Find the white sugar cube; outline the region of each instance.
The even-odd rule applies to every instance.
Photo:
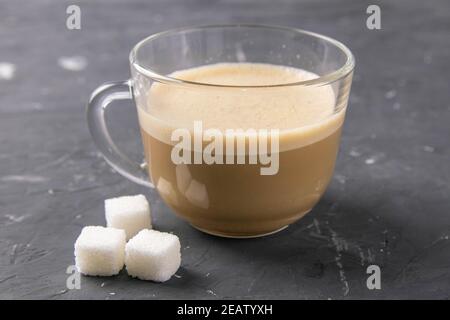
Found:
[[[128,274],[143,280],[151,280],[159,282],[163,282],[169,280],[179,268],[181,262],[180,245],[179,238],[175,235],[168,233],[151,230],[142,230],[126,244],[125,263]]]
[[[124,263],[126,236],[123,230],[111,228],[106,228],[99,226],[88,226],[83,228],[81,233],[75,243],[75,261],[77,269],[81,274],[96,276],[108,276],[118,274],[123,267]]]
[[[125,232],[128,240],[137,234],[140,230],[152,228],[151,222],[150,207],[144,195],[136,195],[134,196],[126,196],[115,198],[105,200],[105,214],[107,226],[119,229],[123,229]]]

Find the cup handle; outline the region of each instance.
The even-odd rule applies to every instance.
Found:
[[[105,111],[112,101],[118,100],[133,99],[131,79],[126,81],[105,83],[96,89],[91,95],[87,107],[87,120],[90,133],[97,147],[106,161],[110,165],[118,172],[125,177],[138,184],[148,187],[154,188],[154,185],[149,181],[147,172],[143,169],[141,165],[133,161],[120,151],[112,140],[106,125],[105,116]]]

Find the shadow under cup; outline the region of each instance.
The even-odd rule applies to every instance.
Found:
[[[132,81],[110,84],[99,88],[92,96],[88,108],[88,123],[94,140],[107,161],[120,173],[138,183],[156,188],[163,200],[178,215],[200,230],[215,235],[231,237],[255,237],[273,233],[286,227],[310,211],[323,194],[332,176],[350,89],[354,63],[352,54],[343,44],[324,36],[292,28],[247,25],[230,25],[226,26],[211,26],[174,30],[154,35],[138,43],[130,55]],[[219,130],[226,138],[225,129],[278,129],[278,149],[271,156],[279,161],[276,174],[262,175],[261,170],[264,165],[249,163],[249,155],[245,155],[245,164],[238,164],[237,154],[230,156],[235,160],[225,164],[226,150],[223,155],[223,163],[180,163],[173,160],[174,143],[172,133],[181,127],[192,133],[187,152],[192,161],[208,143],[201,140],[200,149],[195,149],[193,141],[198,135],[188,123],[202,121],[228,106],[222,101],[229,101],[231,111],[237,104],[245,120],[225,128],[218,122]],[[220,63],[258,63],[296,68],[318,75],[301,81],[240,86],[208,84],[169,76],[175,72]],[[116,148],[107,131],[103,112],[111,100],[132,97],[136,103],[150,182],[144,178],[141,169]],[[276,114],[284,107],[286,97],[294,97],[293,102],[306,109],[326,102],[331,113],[319,121],[309,123],[304,119],[294,123],[290,120],[267,128],[259,128],[257,112],[252,118],[252,111],[264,106],[265,112]],[[165,115],[164,107],[166,103],[180,104],[180,113],[172,117]],[[209,102],[201,111],[192,112],[185,106],[193,101]],[[326,92],[331,93],[329,101],[323,98]],[[249,136],[244,142],[249,152]],[[168,93],[177,100],[169,100]]]

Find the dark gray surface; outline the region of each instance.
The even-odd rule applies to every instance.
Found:
[[[365,28],[367,1],[179,1],[77,1],[82,10],[82,30],[69,32],[65,27],[67,1],[13,1],[0,2],[0,61],[14,64],[17,70],[11,80],[0,80],[0,298],[102,299],[145,298],[293,298],[297,299],[388,298],[450,298],[450,154],[449,149],[450,127],[449,59],[450,45],[450,5],[449,1],[374,1],[382,7],[382,30],[370,31]],[[305,218],[277,235],[255,240],[229,240],[203,235],[174,216],[153,191],[140,188],[112,171],[98,155],[89,136],[84,117],[84,106],[90,92],[101,82],[128,78],[127,55],[133,44],[151,33],[178,26],[226,22],[249,22],[289,25],[323,33],[341,40],[353,50],[357,63],[350,103],[334,180],[318,206]],[[143,192],[151,199],[155,228],[179,234],[182,245],[182,266],[177,277],[163,284],[133,280],[123,273],[116,277],[96,278],[82,277],[81,290],[66,290],[66,268],[73,263],[73,243],[84,225],[103,224],[103,198]],[[130,102],[112,111],[111,118],[123,127],[118,144],[128,143],[130,151],[140,144],[136,135],[136,118]],[[372,263],[382,267],[382,291],[369,291],[366,287],[366,266]],[[89,63],[85,69],[77,72],[65,70],[56,63],[61,56],[84,56]]]

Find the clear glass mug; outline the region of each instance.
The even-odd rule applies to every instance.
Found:
[[[345,45],[329,37],[298,29],[273,26],[251,25],[215,25],[180,29],[158,33],[139,42],[130,53],[131,80],[104,84],[94,91],[87,106],[88,125],[94,142],[108,163],[118,172],[127,178],[141,185],[156,189],[164,201],[178,215],[200,230],[211,234],[228,237],[255,237],[270,234],[283,229],[309,212],[322,196],[332,176],[351,85],[354,66],[354,57]],[[279,169],[276,175],[259,175],[255,167],[248,164],[174,164],[171,157],[172,143],[166,139],[177,127],[177,122],[167,118],[159,118],[164,112],[162,105],[168,103],[163,96],[151,96],[150,91],[157,86],[171,93],[195,95],[201,102],[203,96],[207,99],[213,93],[217,97],[239,102],[241,108],[255,108],[254,104],[245,105],[259,96],[261,106],[267,101],[276,100],[294,92],[300,96],[319,97],[308,103],[323,103],[320,97],[331,91],[332,95],[330,114],[319,122],[305,125],[302,121],[280,130]],[[242,86],[218,85],[183,80],[171,74],[176,71],[224,62],[229,63],[259,63],[292,67],[315,73],[317,77],[292,83]],[[130,160],[111,140],[105,120],[105,111],[112,100],[134,99],[137,109],[147,166],[143,166]],[[184,107],[185,114],[179,113],[176,118],[193,117]],[[212,104],[201,112],[218,112]]]

